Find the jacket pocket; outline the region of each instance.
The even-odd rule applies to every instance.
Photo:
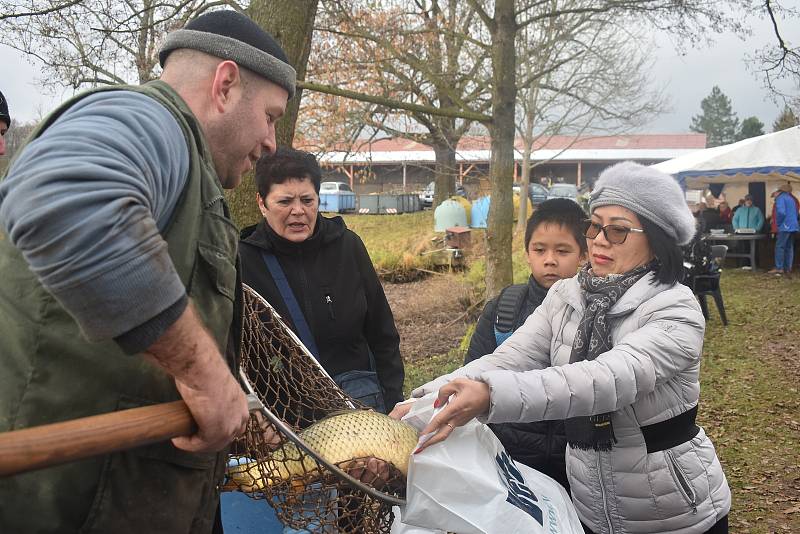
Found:
[[[372,371],[358,370],[352,370],[337,375],[333,377],[334,380],[345,393],[355,400],[382,413],[386,413],[383,392],[376,373]]]
[[[666,450],[665,453],[667,466],[681,494],[692,510],[693,515],[697,513],[697,496],[689,478],[677,460],[672,450]]]
[[[209,278],[213,286],[220,293],[226,296],[232,301],[235,297],[236,271],[235,266],[228,258],[225,252],[212,245],[202,242],[198,242],[199,264],[198,271],[204,271]]]
[[[225,346],[233,316],[237,279],[234,259],[230,258],[225,251],[202,241],[198,243],[197,255],[189,294],[192,299],[195,309],[221,349]]]

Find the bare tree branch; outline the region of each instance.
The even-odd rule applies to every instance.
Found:
[[[389,99],[384,97],[369,95],[322,84],[305,81],[298,81],[297,85],[301,88],[324,93],[376,104],[393,109],[400,109],[432,115],[446,117],[459,118],[486,123],[490,123],[492,119],[489,115],[453,108],[447,109],[421,105]]]
[[[82,0],[71,0],[66,2],[57,4],[49,7],[31,11],[23,12],[13,12],[2,14],[0,14],[0,21],[9,19],[31,17],[48,15],[61,10],[81,3]]]

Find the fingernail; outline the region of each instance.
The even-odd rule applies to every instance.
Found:
[[[416,455],[417,454],[420,452],[421,452],[422,449],[421,448],[417,449],[412,453]]]
[[[433,406],[435,408],[439,408],[439,407],[441,403],[439,399],[440,398],[437,398],[434,403]]]

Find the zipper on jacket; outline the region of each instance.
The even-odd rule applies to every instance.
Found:
[[[693,514],[697,514],[696,494],[687,476],[676,460],[672,451],[667,449],[666,453],[668,466],[672,475],[684,498],[690,506]]]
[[[328,293],[327,292],[324,296],[325,301],[327,305],[328,311],[329,316],[331,320],[335,320],[336,319],[333,306],[333,301],[332,296]]]
[[[601,464],[601,458],[602,452],[597,450],[598,465],[597,463],[598,471],[598,477],[600,485],[601,493],[602,498],[603,510],[609,529],[609,534],[614,534],[614,530],[608,509],[608,506],[605,492],[605,488],[603,480],[603,476]]]

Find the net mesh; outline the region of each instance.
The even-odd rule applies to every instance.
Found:
[[[242,491],[274,508],[281,521],[287,526],[312,532],[344,532],[389,533],[393,518],[390,501],[373,496],[345,479],[345,472],[387,496],[404,499],[405,477],[390,458],[383,459],[380,454],[369,454],[382,460],[380,469],[374,469],[376,460],[371,460],[370,469],[364,469],[370,457],[362,456],[349,457],[347,436],[329,432],[320,438],[317,423],[332,414],[366,409],[344,393],[319,365],[271,306],[253,290],[245,285],[241,368],[263,405],[278,417],[319,455],[334,465],[331,469],[296,445],[289,434],[269,424],[261,413],[253,413],[246,433],[233,444],[226,489]],[[265,442],[265,428],[275,429],[278,438]]]

